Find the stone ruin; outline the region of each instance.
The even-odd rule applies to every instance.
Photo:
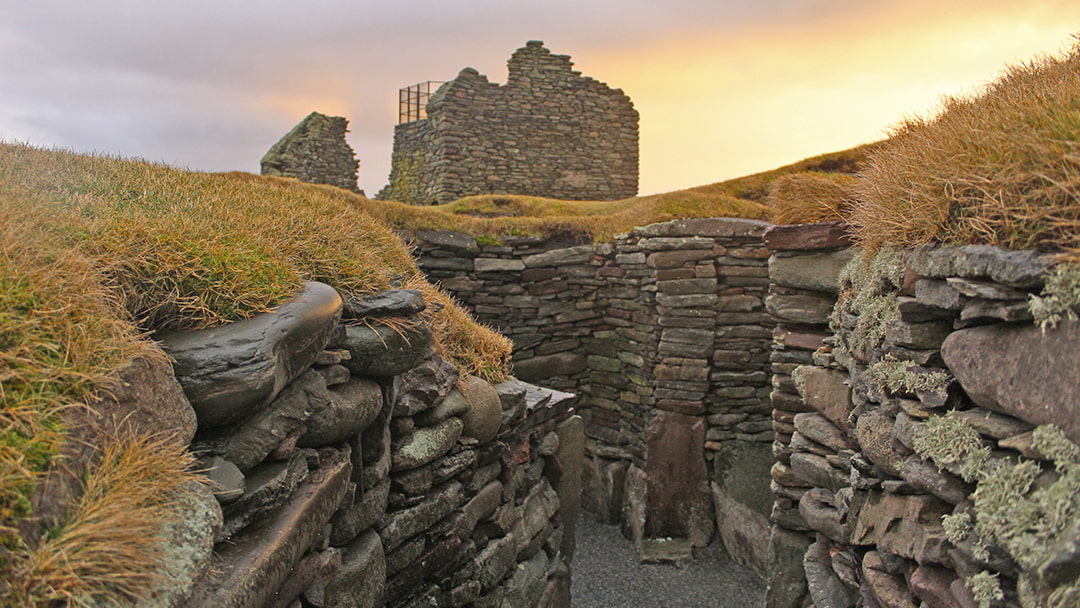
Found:
[[[638,186],[638,114],[627,94],[575,71],[569,56],[553,54],[539,41],[530,41],[508,60],[509,75],[506,85],[495,84],[472,68],[463,69],[455,79],[442,85],[428,100],[425,118],[407,120],[425,112],[405,112],[402,124],[396,125],[390,182],[377,198],[417,204],[439,204],[476,194],[522,194],[572,200],[614,200],[635,196]]]
[[[357,185],[357,172],[359,165],[354,152],[345,139],[348,122],[346,118],[328,116],[313,111],[269,149],[261,160],[261,174],[266,175],[294,178],[304,182],[331,185],[364,195]]]

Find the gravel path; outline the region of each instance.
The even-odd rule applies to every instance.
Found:
[[[751,571],[730,561],[722,547],[716,542],[704,549],[695,550],[695,561],[680,565],[656,564],[640,564],[634,545],[620,534],[618,527],[599,524],[591,514],[583,512],[577,526],[577,543],[572,566],[572,608],[758,608],[764,604],[764,587]]]

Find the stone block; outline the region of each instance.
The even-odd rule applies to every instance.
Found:
[[[786,250],[802,250],[831,249],[850,246],[851,242],[846,224],[839,222],[824,222],[818,223],[770,226],[764,233],[764,241],[767,247],[775,251]]]
[[[826,324],[835,303],[834,298],[809,295],[789,295],[771,294],[765,299],[766,309],[778,319],[784,321],[801,324]]]
[[[473,262],[476,273],[489,272],[519,272],[525,269],[525,263],[519,259],[510,259],[488,258],[478,257]]]
[[[706,546],[712,536],[713,517],[708,474],[704,458],[705,422],[703,418],[687,416],[660,410],[646,426],[648,457],[646,461],[647,490],[645,538],[687,538],[696,546]]]
[[[787,257],[772,256],[769,260],[769,277],[773,283],[787,287],[832,293],[840,291],[838,278],[842,268],[851,260],[853,253],[849,248],[839,251]]]

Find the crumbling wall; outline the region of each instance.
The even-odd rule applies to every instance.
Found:
[[[809,606],[1073,606],[1078,601],[1076,484],[1080,434],[1073,409],[1080,392],[1080,358],[1075,354],[1080,324],[1070,319],[1043,330],[1033,323],[1028,301],[1046,284],[1050,258],[1035,251],[1013,251],[990,246],[926,246],[910,251],[883,250],[859,255],[840,273],[846,238],[837,224],[775,227],[765,237],[773,251],[771,308],[779,321],[773,371],[777,461],[772,470],[775,503],[766,604],[771,608]],[[828,329],[826,316],[838,290],[842,293]]]
[[[163,570],[138,606],[231,607],[569,606],[569,572],[579,500],[583,439],[582,421],[571,408],[575,396],[512,380],[496,385],[462,373],[433,353],[431,330],[416,316],[426,306],[419,292],[401,289],[345,301],[330,286],[308,282],[301,294],[272,312],[217,328],[158,336],[174,362],[172,372],[152,385],[130,374],[119,396],[136,410],[136,417],[150,415],[161,432],[183,432],[209,478],[186,495],[183,520],[168,524]],[[379,323],[379,316],[412,321],[393,328]]]
[[[362,194],[357,185],[357,172],[359,165],[354,152],[345,139],[348,121],[343,117],[332,117],[313,111],[280,140],[271,147],[261,160],[261,174],[266,175],[294,178],[304,182],[330,185]]]
[[[538,41],[531,41],[508,60],[509,75],[506,85],[493,84],[471,67],[464,69],[455,79],[441,86],[427,104],[427,118],[396,126],[390,182],[379,198],[417,204],[437,204],[476,194],[522,194],[573,200],[615,200],[636,195],[638,184],[638,115],[629,98],[621,91],[574,71],[569,56],[553,54]]]

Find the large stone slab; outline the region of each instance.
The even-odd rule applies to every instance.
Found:
[[[805,403],[824,415],[835,426],[846,433],[851,433],[854,427],[851,417],[853,406],[851,400],[851,388],[847,385],[848,375],[844,372],[813,366],[801,366],[792,371],[792,376]]]
[[[1080,398],[1080,321],[1067,321],[1043,332],[1036,326],[998,324],[964,329],[951,333],[942,346],[942,356],[950,370],[973,401],[984,408],[1013,416],[1034,425],[1057,424],[1073,442],[1080,442],[1080,417],[1075,414]]]
[[[771,282],[788,287],[833,293],[839,292],[839,275],[842,268],[852,259],[853,252],[850,248],[833,252],[784,257],[772,256],[769,260],[769,274]]]
[[[719,484],[712,483],[712,492],[717,532],[732,560],[753,570],[763,580],[767,574],[768,558],[768,543],[771,531],[767,516],[755,511],[722,489]]]
[[[653,224],[635,229],[634,234],[647,237],[682,237],[689,236],[712,237],[757,237],[763,235],[765,230],[772,225],[762,221],[736,218],[703,218],[701,219],[682,219]]]
[[[358,433],[373,422],[383,407],[382,389],[376,382],[361,378],[352,378],[348,382],[327,389],[329,403],[306,420],[307,429],[296,444],[302,447],[318,447],[336,444]]]
[[[851,241],[846,224],[839,222],[816,223],[772,226],[767,229],[764,234],[764,242],[771,250],[802,250],[829,249],[849,246]]]
[[[583,372],[587,369],[586,358],[584,354],[571,352],[563,352],[549,355],[540,356],[527,359],[514,361],[514,373],[518,378],[528,381],[537,381],[558,376],[569,376]]]
[[[293,567],[321,533],[346,493],[351,467],[347,454],[339,454],[326,462],[298,489],[292,501],[286,506],[265,526],[245,533],[220,546],[218,553],[219,559],[215,576],[202,578],[197,585],[188,606],[192,608],[260,608],[270,601]]]
[[[989,245],[942,246],[937,245],[925,245],[914,249],[908,261],[909,266],[919,275],[937,278],[957,277],[972,278],[988,277],[998,282],[1020,287],[1031,287],[1041,284],[1047,267],[1053,256],[1041,254],[1033,250],[1011,250]]]
[[[811,541],[806,535],[773,525],[767,549],[768,554],[765,601],[766,608],[801,608],[808,592],[803,560]]]
[[[173,360],[174,373],[197,414],[200,428],[216,427],[247,417],[274,398],[288,383],[310,366],[327,343],[341,315],[342,301],[336,290],[322,283],[308,282],[295,298],[279,306],[275,311],[207,330],[171,333],[157,337]]]
[[[688,538],[696,546],[706,546],[714,533],[710,483],[704,457],[705,419],[660,410],[646,426],[647,440],[646,476],[648,494],[646,508],[645,537],[650,538]]]
[[[766,309],[779,320],[800,324],[826,324],[835,303],[835,298],[803,294],[791,295],[771,294],[766,299]]]

